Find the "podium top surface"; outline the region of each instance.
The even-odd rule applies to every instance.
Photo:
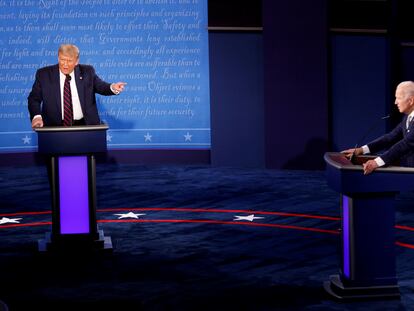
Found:
[[[414,191],[414,168],[409,167],[391,166],[378,168],[370,174],[364,176],[362,164],[354,164],[342,154],[337,152],[329,152],[324,155],[327,166],[326,170],[327,182],[330,187],[340,193],[349,195],[353,194],[370,193],[394,193],[404,191]],[[374,156],[361,156],[356,159],[358,163],[363,163],[370,159],[376,158]]]
[[[90,154],[103,152],[107,152],[107,133],[108,125],[104,124],[100,125],[78,126],[63,127],[63,126],[35,128],[38,135],[38,151],[43,154],[62,155],[85,154]]]
[[[324,154],[324,159],[327,164],[335,168],[340,170],[344,170],[363,171],[362,165],[354,164],[341,153],[337,152],[328,152]],[[401,173],[414,173],[414,168],[410,167],[394,166],[389,166],[385,167],[381,167],[376,169],[377,172],[384,172],[388,173],[392,172]],[[376,158],[376,156],[357,156],[360,158],[364,158],[367,160]]]
[[[38,128],[34,128],[34,131],[41,133],[46,132],[64,132],[85,131],[89,131],[106,130],[109,128],[107,124],[102,124],[98,125],[94,125],[76,126],[71,126],[67,127],[63,126],[47,126]]]

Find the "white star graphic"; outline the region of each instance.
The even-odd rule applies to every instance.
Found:
[[[23,219],[21,218],[12,218],[2,217],[0,220],[0,224],[11,223],[19,223],[19,220]]]
[[[146,215],[144,214],[138,214],[131,212],[123,214],[113,214],[121,217],[117,218],[119,219],[128,218],[132,218],[139,219],[139,216]]]
[[[183,135],[185,139],[185,141],[191,141],[192,137],[193,136],[188,133],[190,132],[187,132],[186,135]]]
[[[149,141],[150,143],[152,140],[152,134],[151,136],[148,132],[145,136],[144,134],[145,142]]]
[[[253,215],[255,214],[250,214],[252,215],[244,216],[237,216],[236,214],[234,221],[246,220],[251,222],[255,220],[256,219],[262,219],[265,217],[257,217]]]
[[[112,142],[112,138],[113,136],[108,133],[106,138],[107,142]]]
[[[22,138],[23,142],[23,144],[30,144],[31,138],[26,135],[26,136]]]

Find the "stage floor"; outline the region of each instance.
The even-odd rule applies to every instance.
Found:
[[[372,301],[343,303],[332,300],[324,291],[322,284],[330,275],[338,273],[340,242],[339,196],[326,185],[324,171],[289,171],[231,168],[214,168],[207,166],[153,166],[102,164],[97,166],[98,225],[112,240],[114,248],[112,253],[86,255],[82,253],[65,256],[38,253],[37,243],[51,228],[50,196],[45,167],[0,167],[0,300],[4,300],[12,310],[27,310],[28,306],[45,310],[82,310],[94,307],[123,310],[414,310],[414,295],[414,192],[399,195],[396,204],[396,234],[397,272],[401,295],[401,300]]]

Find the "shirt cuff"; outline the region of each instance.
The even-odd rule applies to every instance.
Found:
[[[363,154],[369,154],[370,152],[370,150],[368,146],[366,145],[365,145],[361,147],[363,152]]]
[[[374,160],[378,166],[379,167],[381,167],[385,165],[385,162],[383,161],[381,157],[378,157],[374,159]]]
[[[114,89],[112,83],[110,86],[111,91],[116,95],[118,95],[120,92]]]
[[[42,116],[40,115],[35,115],[33,118],[33,120],[38,118],[42,118]]]

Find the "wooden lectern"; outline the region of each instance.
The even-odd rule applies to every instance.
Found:
[[[324,287],[327,292],[338,299],[389,298],[398,298],[400,295],[397,281],[395,263],[395,213],[394,208],[396,195],[402,191],[410,191],[414,189],[414,169],[405,167],[393,166],[377,169],[369,175],[363,175],[362,163],[374,157],[357,157],[355,166],[342,153],[326,153],[324,157],[327,165],[326,170],[328,185],[340,194],[340,199],[342,222],[341,226],[342,254],[341,268],[338,275],[331,276],[329,281],[324,282]]]
[[[105,237],[102,230],[98,230],[96,218],[96,164],[94,154],[107,151],[106,136],[107,125],[95,125],[93,126],[51,127],[35,128],[38,135],[38,151],[47,157],[52,198],[52,233],[46,233],[45,239],[39,240],[38,247],[40,251],[112,250],[111,237]]]

